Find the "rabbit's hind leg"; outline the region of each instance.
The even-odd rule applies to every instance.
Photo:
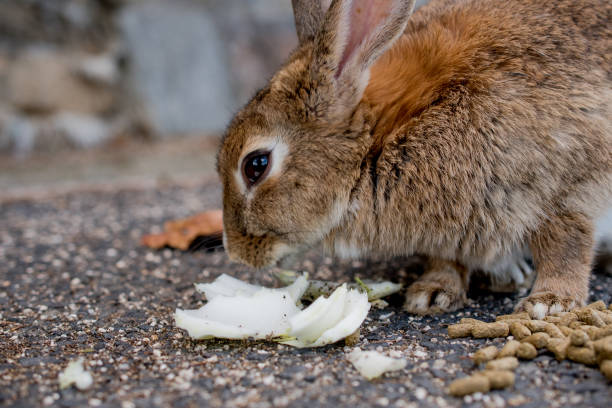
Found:
[[[469,283],[469,277],[470,271],[465,267],[457,263],[433,258],[429,258],[426,272],[421,276],[407,289],[404,309],[409,312],[422,315],[442,313],[454,311],[464,306],[467,300],[467,291]]]
[[[532,318],[541,319],[550,314],[570,310],[575,307],[584,305],[587,300],[589,279],[594,252],[593,223],[584,215],[577,213],[568,213],[549,218],[533,235],[530,240],[530,245],[537,274],[535,282],[530,295],[519,302],[515,310],[528,312]]]

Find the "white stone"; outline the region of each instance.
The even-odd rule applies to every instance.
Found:
[[[360,374],[369,380],[378,377],[387,372],[403,369],[407,364],[406,359],[396,359],[388,357],[381,353],[376,351],[363,351],[357,348],[347,355],[348,360],[353,364]]]

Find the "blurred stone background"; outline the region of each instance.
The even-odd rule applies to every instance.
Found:
[[[50,152],[107,145],[122,138],[164,139],[185,135],[216,135],[222,130],[231,116],[280,64],[296,43],[290,0],[1,0],[0,5],[0,153],[21,156],[37,152]]]
[[[24,157],[39,152],[49,152],[105,146],[124,139],[160,140],[187,135],[205,136],[218,135],[233,114],[280,65],[296,43],[290,0],[1,0],[0,5],[0,155]]]

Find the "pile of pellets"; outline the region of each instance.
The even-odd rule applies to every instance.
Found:
[[[513,337],[500,349],[494,346],[485,347],[474,353],[473,360],[476,366],[484,364],[486,368],[467,377],[456,380],[449,385],[450,395],[462,396],[478,392],[485,393],[495,389],[501,389],[513,386],[515,379],[514,370],[519,366],[519,359],[530,360],[536,357],[541,349],[550,352],[560,361],[567,359],[590,366],[598,366],[608,380],[612,381],[612,303],[608,308],[602,300],[583,307],[574,309],[570,312],[561,312],[547,316],[542,320],[532,320],[527,313],[520,313],[498,316],[495,322],[489,323],[464,317],[458,324],[448,326],[448,334],[450,338],[470,337],[477,338],[490,338]]]

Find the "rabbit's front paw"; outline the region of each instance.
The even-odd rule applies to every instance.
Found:
[[[572,297],[566,296],[560,296],[550,292],[539,292],[531,294],[527,297],[522,299],[515,308],[515,312],[525,312],[529,313],[530,317],[534,319],[543,319],[545,316],[556,313],[569,311],[578,306],[581,306],[584,302],[578,300]]]
[[[454,311],[464,306],[467,300],[466,292],[460,285],[446,284],[443,282],[428,280],[414,282],[407,290],[406,295],[406,301],[403,308],[408,312],[416,314],[425,315],[436,314]]]

